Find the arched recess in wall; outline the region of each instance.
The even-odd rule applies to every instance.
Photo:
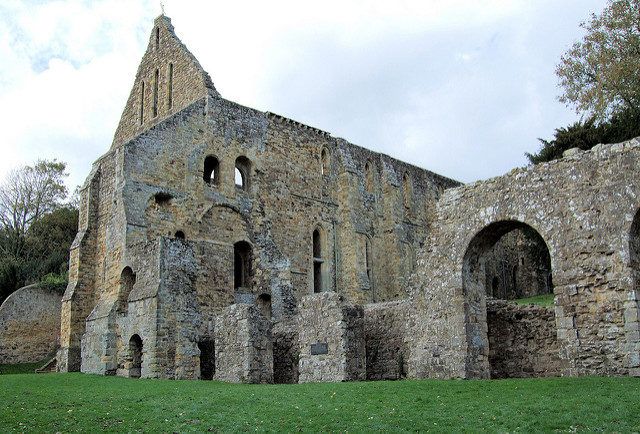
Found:
[[[212,155],[208,155],[204,160],[203,167],[203,179],[206,183],[214,185],[219,185],[219,161],[216,157]]]
[[[121,273],[119,286],[119,290],[117,310],[120,313],[126,313],[128,309],[128,299],[136,280],[136,276],[130,266],[126,266]]]
[[[321,174],[324,175],[329,175],[330,173],[330,162],[331,156],[329,151],[327,147],[323,147],[321,151],[320,159],[321,161]]]
[[[501,334],[500,327],[506,326],[487,317],[486,298],[495,298],[508,300],[546,294],[553,294],[551,279],[551,259],[548,247],[541,235],[529,225],[518,221],[500,221],[487,226],[476,234],[470,242],[464,255],[462,271],[462,288],[464,297],[465,319],[465,330],[468,347],[467,358],[467,378],[501,378],[518,376],[508,365],[511,357],[522,357],[511,353],[516,349],[507,347],[501,347],[496,343],[492,348],[489,343],[501,341],[492,337]],[[505,286],[513,282],[514,266],[520,278],[516,280],[515,287]],[[525,266],[520,265],[522,256],[526,257]]]
[[[249,191],[250,183],[251,163],[249,159],[245,156],[241,156],[236,159],[235,166],[235,185],[245,191]]]
[[[129,354],[129,359],[127,362],[130,364],[129,369],[129,378],[141,378],[141,373],[143,350],[143,345],[142,340],[139,335],[135,334],[129,339],[129,346],[128,350]]]
[[[245,241],[240,241],[234,244],[234,289],[238,292],[249,292],[251,285],[252,251],[250,244]]]
[[[326,257],[326,239],[324,229],[320,226],[316,226],[312,233],[312,254],[313,272],[313,293],[319,293],[325,291],[326,285],[325,279]]]
[[[365,165],[365,185],[366,191],[370,193],[374,193],[375,191],[375,177],[374,173],[373,164],[371,161],[367,161]]]
[[[365,235],[365,268],[367,279],[371,293],[371,300],[375,302],[374,289],[373,264],[373,256],[372,241],[369,236]]]

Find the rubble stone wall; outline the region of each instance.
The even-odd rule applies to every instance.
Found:
[[[19,289],[7,297],[0,307],[0,363],[5,364],[30,363],[40,361],[54,353],[59,345],[61,294],[42,288],[37,285],[31,285]]]
[[[634,355],[638,353],[637,293],[633,287],[633,273],[630,255],[631,224],[640,206],[640,185],[638,181],[640,162],[640,148],[637,139],[616,145],[599,145],[587,152],[578,152],[557,161],[514,170],[503,176],[445,191],[438,204],[435,221],[418,260],[418,269],[411,282],[416,318],[409,333],[412,344],[408,374],[413,377],[441,377],[487,378],[489,374],[486,316],[486,292],[483,265],[479,258],[493,243],[510,230],[526,227],[536,231],[549,248],[555,297],[555,313],[561,360],[566,361],[565,375],[638,375],[639,362]]]
[[[562,372],[554,311],[554,307],[539,306],[531,304],[527,305],[520,305],[502,300],[487,300],[487,314],[490,378],[519,378],[560,376]]]
[[[409,300],[371,304],[364,305],[364,329],[366,345],[366,380],[394,380],[406,377],[406,369],[405,362],[408,356],[408,348],[405,339],[409,306]]]
[[[245,304],[233,304],[223,310],[216,320],[215,333],[215,372],[214,379],[221,381],[240,383],[273,383],[273,352],[270,320],[266,319],[255,305]]]
[[[366,357],[363,312],[362,306],[354,305],[344,301],[337,293],[327,292],[304,297],[299,304],[298,329],[298,334],[300,345],[299,368],[299,382],[327,382],[360,381],[366,379]]]

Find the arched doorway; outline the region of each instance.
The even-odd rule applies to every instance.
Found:
[[[529,339],[538,339],[536,330],[529,330],[523,320],[523,315],[537,315],[506,301],[553,293],[551,277],[551,257],[546,243],[535,229],[519,221],[501,221],[489,225],[476,234],[469,244],[463,260],[462,280],[464,299],[466,340],[468,345],[466,368],[468,378],[499,378],[516,377],[532,368],[522,365],[535,362],[537,356],[525,354],[528,347],[520,342]],[[537,349],[542,345],[546,352],[549,342],[556,343],[554,314],[545,310],[543,314],[545,327],[540,333],[545,340],[530,347]]]
[[[135,334],[129,339],[129,353],[130,359],[129,378],[140,378],[141,374],[142,358],[142,351],[143,345],[142,340],[139,335]]]

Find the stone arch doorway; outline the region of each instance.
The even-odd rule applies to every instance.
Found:
[[[129,378],[141,378],[142,354],[143,345],[142,340],[139,335],[135,334],[129,339],[129,355],[130,359]]]
[[[466,359],[466,374],[468,378],[500,378],[530,376],[549,365],[555,369],[557,356],[557,341],[553,308],[523,307],[507,301],[515,299],[553,293],[551,274],[551,256],[546,243],[540,234],[530,226],[518,221],[500,221],[486,226],[474,236],[468,246],[463,259],[462,278],[466,340],[468,348]],[[539,350],[543,355],[532,354]]]

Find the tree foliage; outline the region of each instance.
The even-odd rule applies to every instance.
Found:
[[[536,164],[561,158],[565,150],[573,148],[579,148],[583,150],[587,150],[600,143],[616,143],[640,136],[640,109],[625,109],[603,122],[597,124],[594,116],[586,121],[581,120],[567,127],[556,129],[552,140],[538,139],[542,145],[540,150],[535,154],[525,153],[531,163]]]
[[[561,58],[556,70],[563,93],[559,97],[560,101],[575,108],[576,112],[595,118],[599,122],[607,119],[611,116],[624,110],[640,108],[640,0],[609,0],[609,5],[598,15],[592,14],[591,20],[580,24],[587,32],[582,41],[576,43]]]
[[[58,208],[67,195],[67,189],[64,183],[65,176],[65,163],[54,161],[39,160],[32,166],[23,166],[10,172],[0,189],[0,224],[9,242],[0,244],[0,252],[6,255],[20,256],[22,252],[26,232],[30,225],[42,217]]]
[[[63,202],[67,195],[67,189],[64,182],[66,175],[64,162],[39,160],[32,166],[26,166],[13,170],[0,187],[0,302],[18,288],[27,284],[43,281],[50,287],[58,289],[64,288],[67,277],[70,246],[76,234],[78,222],[78,210],[71,205]]]

